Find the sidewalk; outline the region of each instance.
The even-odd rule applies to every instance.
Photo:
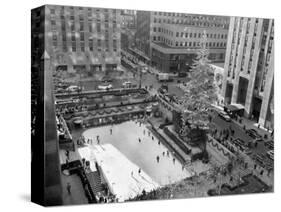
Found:
[[[255,129],[264,139],[264,135],[267,135],[269,140],[271,137],[271,135],[272,131],[270,130],[264,129],[266,128],[259,126],[261,127],[258,127],[258,123],[255,122],[255,121],[247,119],[248,118],[242,117],[242,121],[241,124],[238,120],[232,119],[232,121],[238,125],[243,128],[245,125],[246,129]]]

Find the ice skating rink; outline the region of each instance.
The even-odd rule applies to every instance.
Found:
[[[150,178],[161,186],[169,184],[190,176],[190,174],[182,165],[163,144],[159,142],[157,138],[147,129],[145,125],[134,121],[130,121],[117,125],[88,129],[83,134],[86,140],[91,138],[93,142],[88,145],[93,148],[97,145],[111,144],[130,161],[146,173]],[[159,161],[156,160],[158,156]],[[122,172],[122,169],[118,171]]]

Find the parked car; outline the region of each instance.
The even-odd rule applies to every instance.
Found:
[[[271,141],[268,141],[264,144],[271,150],[275,149],[274,148],[274,144],[273,140],[269,140]]]
[[[122,82],[122,87],[125,88],[131,88],[135,86],[131,83],[133,82],[127,81],[123,83]]]
[[[248,134],[251,138],[255,139],[263,137],[262,136],[258,134],[258,132],[254,129],[248,129],[247,131],[246,129],[246,134]]]
[[[103,85],[99,85],[98,88],[100,90],[108,90],[113,88],[114,87],[110,84],[101,84]]]
[[[223,111],[219,111],[218,113],[219,117],[220,117],[224,120],[228,122],[232,121],[231,120],[230,116],[225,112]]]
[[[80,87],[75,85],[73,85],[69,86],[66,90],[66,91],[75,92],[81,91],[81,88]]]
[[[246,148],[244,151],[245,154],[250,155],[253,153],[249,148]]]
[[[271,159],[273,160],[274,158],[274,152],[275,151],[271,150],[267,152],[267,156]]]
[[[254,141],[257,142],[263,142],[265,141],[261,138],[258,138]]]

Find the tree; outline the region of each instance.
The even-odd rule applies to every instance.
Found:
[[[200,48],[198,51],[190,72],[189,75],[190,81],[186,85],[184,89],[183,103],[182,114],[182,121],[183,125],[181,131],[181,135],[186,138],[191,131],[198,130],[202,130],[206,131],[212,127],[212,123],[210,118],[209,118],[211,114],[210,110],[212,106],[217,99],[217,87],[214,81],[214,75],[213,70],[209,64],[211,62],[208,58],[209,54],[209,50],[207,46],[207,38],[205,30],[200,41]]]

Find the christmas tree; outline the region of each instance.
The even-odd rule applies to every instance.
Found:
[[[205,30],[200,42],[200,48],[197,52],[196,56],[194,60],[192,68],[189,74],[190,81],[185,85],[184,92],[182,108],[182,124],[181,135],[184,137],[189,135],[192,129],[196,129],[201,132],[208,130],[211,126],[211,118],[210,109],[212,108],[212,104],[217,100],[217,87],[214,82],[214,75],[213,70],[210,65],[210,61],[208,58],[209,54],[209,50],[207,46],[207,38]],[[196,134],[193,130],[192,134]]]

